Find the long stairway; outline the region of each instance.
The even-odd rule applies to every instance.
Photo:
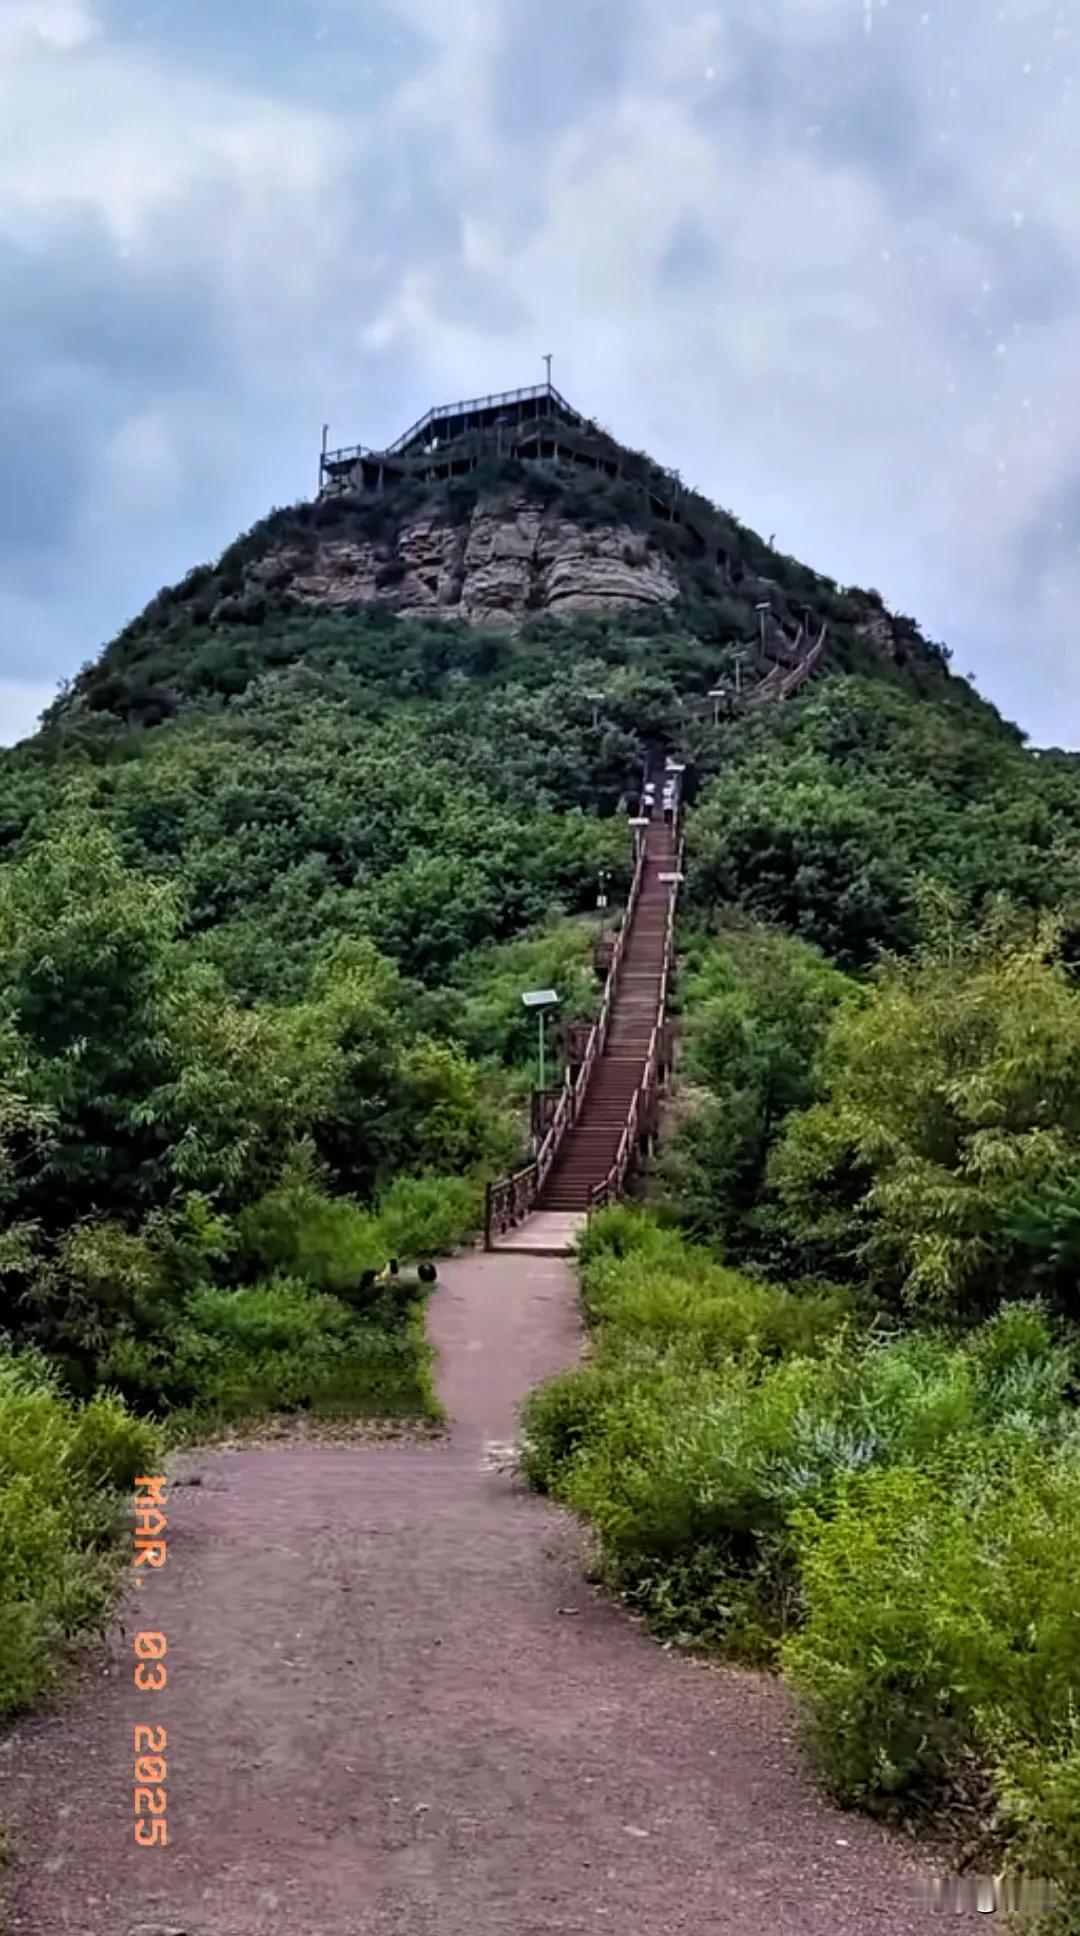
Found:
[[[659,878],[676,867],[676,836],[663,820],[658,806],[645,832],[645,863],[640,892],[627,934],[606,1043],[591,1078],[577,1120],[568,1131],[536,1203],[540,1211],[580,1212],[588,1210],[592,1191],[605,1182],[616,1159],[633,1097],[643,1078],[652,1033],[656,1020],[672,886]]]

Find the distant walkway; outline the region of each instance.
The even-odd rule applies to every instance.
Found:
[[[170,1559],[63,1711],[22,1724],[0,1749],[0,1814],[15,1836],[9,1917],[13,1936],[448,1936],[904,1936],[941,1927],[918,1900],[919,1869],[872,1825],[830,1809],[799,1770],[790,1705],[781,1685],[753,1674],[706,1670],[666,1653],[617,1607],[582,1582],[577,1528],[508,1474],[518,1400],[531,1385],[574,1360],[579,1344],[573,1277],[559,1258],[473,1254],[449,1265],[430,1314],[453,1431],[446,1443],[278,1447],[205,1456],[200,1487],[176,1487],[169,1506]],[[169,1847],[138,1850],[132,1840],[132,1727],[152,1710],[169,1727]],[[159,1698],[131,1685],[134,1615],[168,1635],[169,1686]]]

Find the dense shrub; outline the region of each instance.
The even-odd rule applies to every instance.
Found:
[[[526,1468],[534,1484],[573,1506],[597,1529],[601,1574],[663,1634],[765,1662],[780,1658],[805,1699],[812,1748],[827,1781],[846,1802],[924,1810],[954,1801],[994,1808],[1010,1864],[1072,1890],[1076,1884],[1074,1689],[1080,1595],[1077,1547],[1069,1532],[1080,1506],[1080,1441],[1069,1406],[1076,1372],[1074,1353],[1037,1302],[1011,1303],[962,1338],[868,1330],[843,1291],[789,1292],[730,1270],[646,1213],[622,1205],[592,1220],[580,1245],[584,1301],[595,1331],[589,1363],[534,1392],[526,1408]]]
[[[536,1024],[521,1004],[521,993],[528,988],[553,987],[560,998],[559,1019],[590,1019],[595,1013],[601,991],[590,961],[596,927],[580,920],[555,923],[536,934],[477,951],[463,961],[453,978],[461,991],[461,1004],[454,1021],[464,1045],[477,1057],[495,1059],[536,1080]]]
[[[1059,958],[1054,930],[1025,935],[991,930],[883,971],[860,1007],[843,1009],[832,1028],[824,1069],[825,1098],[805,1113],[791,1118],[771,1160],[770,1179],[791,1239],[830,1269],[867,1274],[882,1294],[903,1309],[938,1319],[963,1320],[1005,1297],[1047,1292],[1075,1317],[1080,1221],[1080,995]]]
[[[627,1345],[637,1338],[667,1347],[684,1343],[703,1364],[715,1366],[741,1356],[768,1359],[792,1353],[815,1355],[851,1313],[851,1298],[841,1291],[809,1290],[799,1296],[718,1265],[704,1253],[687,1252],[667,1270],[655,1252],[597,1262],[587,1274],[586,1307],[596,1322],[612,1324]]]
[[[306,1410],[313,1414],[375,1417],[438,1416],[431,1380],[432,1354],[423,1334],[421,1305],[383,1305],[359,1318],[336,1298],[311,1291],[304,1282],[283,1278],[238,1291],[205,1290],[192,1300],[177,1334],[171,1368],[177,1391],[187,1394],[190,1421],[240,1419],[270,1410]]]
[[[41,1359],[0,1350],[0,1715],[27,1704],[50,1682],[65,1642],[105,1620],[116,1566],[115,1547],[134,1478],[155,1471],[158,1450],[155,1431],[145,1422],[128,1416],[115,1398],[101,1395],[82,1408],[62,1398],[57,1381]]]
[[[329,1198],[311,1178],[293,1171],[280,1186],[241,1215],[238,1226],[252,1259],[259,1265],[297,1276],[320,1291],[340,1292],[356,1285],[367,1269],[381,1269],[386,1261],[384,1242],[376,1216],[364,1212],[346,1198]]]
[[[718,1241],[762,1262],[788,1266],[764,1190],[769,1156],[791,1112],[806,1108],[820,1093],[819,1063],[831,1020],[859,999],[859,987],[806,943],[756,924],[729,918],[714,937],[699,935],[686,939],[679,987],[685,1012],[683,1074],[694,1087],[695,1103],[666,1152],[663,1176],[682,1224],[696,1235]]]
[[[1024,1746],[1050,1748],[1070,1708],[1077,1658],[1080,1568],[1072,1533],[1080,1503],[1080,1446],[1015,1445],[1007,1429],[1000,1438],[965,1446],[964,1457],[866,1472],[845,1485],[826,1511],[805,1507],[796,1515],[806,1626],[784,1646],[787,1669],[808,1701],[814,1751],[831,1784],[845,1799],[876,1803],[911,1790],[931,1800],[962,1772],[966,1756],[977,1748],[986,1766]]]
[[[407,1260],[424,1259],[444,1255],[456,1248],[478,1227],[482,1216],[483,1189],[466,1179],[430,1175],[398,1177],[379,1199],[377,1229],[386,1255]]]
[[[1074,1929],[1080,1905],[1080,1826],[1075,1671],[1080,1651],[1080,1570],[1075,1535],[1080,1503],[1080,1441],[1055,1448],[978,1446],[962,1461],[870,1471],[849,1485],[827,1513],[807,1509],[797,1517],[806,1626],[785,1644],[785,1664],[808,1709],[810,1743],[818,1766],[837,1796],[879,1809],[891,1805],[942,1806],[978,1779],[996,1803],[1010,1867],[1053,1883],[1060,1892],[1062,1928]]]
[[[676,1227],[660,1223],[653,1213],[625,1204],[608,1207],[590,1220],[577,1245],[585,1310],[595,1325],[609,1325],[620,1341],[640,1336],[664,1347],[685,1339],[703,1362],[717,1363],[743,1355],[768,1358],[796,1351],[812,1355],[845,1324],[854,1310],[849,1292],[815,1285],[796,1295],[720,1265],[711,1249],[688,1242]]]

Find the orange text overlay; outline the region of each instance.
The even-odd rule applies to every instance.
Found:
[[[143,1847],[166,1846],[168,1841],[167,1812],[167,1730],[163,1725],[140,1722],[134,1728],[134,1830],[136,1842]],[[139,1568],[163,1569],[167,1562],[165,1482],[164,1477],[144,1477],[135,1479],[134,1526],[134,1564],[138,1584],[143,1583]],[[134,1683],[139,1692],[152,1698],[167,1686],[167,1641],[164,1633],[141,1630],[134,1635]]]

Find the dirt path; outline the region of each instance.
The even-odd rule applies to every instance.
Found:
[[[828,1809],[799,1771],[785,1692],[765,1678],[701,1669],[659,1650],[638,1626],[582,1583],[575,1528],[500,1471],[498,1446],[513,1438],[517,1400],[531,1384],[574,1358],[578,1343],[572,1276],[561,1260],[476,1255],[451,1264],[431,1311],[444,1400],[456,1422],[449,1443],[268,1449],[207,1455],[201,1485],[171,1494],[168,1567],[144,1589],[73,1701],[20,1727],[0,1747],[0,1817],[12,1828],[17,1853],[8,1891],[10,1929],[22,1936],[574,1936],[607,1929],[621,1936],[849,1936],[900,1936],[941,1926],[919,1899],[919,1871],[871,1826]],[[132,1724],[161,1719],[169,1726],[169,1847],[138,1850],[132,1840]],[[170,1674],[164,1694],[138,1693],[130,1683],[134,1624],[166,1633]]]

